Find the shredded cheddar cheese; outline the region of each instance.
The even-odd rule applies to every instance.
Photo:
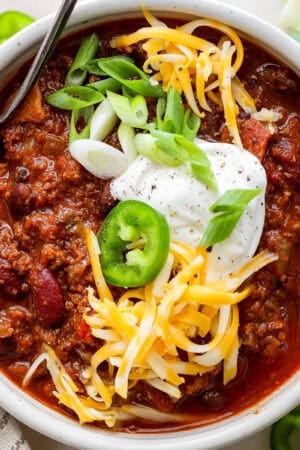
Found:
[[[207,252],[200,248],[194,248],[179,242],[172,242],[168,259],[160,274],[152,283],[137,289],[128,289],[118,299],[114,297],[102,274],[99,259],[99,250],[96,237],[91,230],[85,228],[81,230],[86,242],[97,291],[97,297],[92,287],[88,289],[88,307],[83,317],[90,328],[93,336],[99,340],[99,349],[92,355],[90,363],[81,374],[86,394],[79,393],[79,389],[53,351],[47,344],[42,346],[43,353],[38,357],[29,370],[24,380],[26,386],[39,365],[45,360],[56,389],[54,394],[61,403],[76,413],[81,423],[96,421],[104,421],[108,427],[112,427],[116,422],[132,416],[151,417],[151,409],[137,406],[127,405],[120,407],[114,406],[114,395],[117,394],[126,400],[130,391],[140,380],[165,393],[175,400],[182,396],[181,387],[185,381],[184,376],[202,375],[213,370],[218,364],[223,364],[223,380],[225,385],[234,378],[237,372],[237,361],[239,345],[238,331],[239,319],[238,303],[248,296],[251,290],[249,285],[237,291],[247,278],[266,264],[275,260],[276,256],[267,252],[261,252],[237,273],[232,274],[229,278],[211,283],[205,283]],[[180,420],[176,415],[165,415],[158,412],[155,420]],[[108,367],[105,378],[100,374],[99,367],[105,361]],[[206,343],[201,344],[194,342],[197,337],[205,338]],[[182,361],[180,349],[186,351],[188,358]]]
[[[244,51],[242,43],[237,33],[229,27],[213,20],[203,19],[194,20],[175,29],[169,27],[164,23],[154,17],[144,6],[143,13],[150,26],[142,28],[131,34],[115,37],[111,42],[111,46],[115,48],[129,46],[143,40],[143,48],[147,55],[143,68],[146,73],[153,73],[152,77],[153,81],[160,81],[166,92],[173,85],[179,92],[183,93],[189,106],[197,116],[203,117],[206,111],[212,111],[207,98],[213,102],[223,107],[226,123],[235,144],[242,148],[237,122],[237,116],[239,112],[239,105],[246,113],[256,113],[255,103],[238,78],[237,73],[243,63]],[[221,40],[216,44],[193,34],[197,28],[206,26],[222,32]]]

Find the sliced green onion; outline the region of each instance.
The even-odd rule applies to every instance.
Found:
[[[186,151],[188,155],[188,159],[191,165],[191,169],[194,176],[198,180],[213,190],[217,189],[215,177],[211,167],[210,161],[206,155],[198,146],[188,139],[183,136],[176,135],[176,142]]]
[[[105,58],[99,58],[88,61],[85,65],[85,69],[90,73],[94,75],[101,76],[106,76],[106,72],[100,67],[99,62],[100,62],[108,60],[112,63],[117,65],[121,63],[119,62],[124,60],[129,62],[134,63],[132,59],[126,56],[118,55],[114,56]]]
[[[135,142],[136,133],[133,127],[123,122],[120,123],[120,124],[117,132],[119,141],[123,151],[126,156],[129,163],[133,162],[136,158],[137,154],[137,150]]]
[[[111,133],[117,122],[118,118],[108,98],[105,98],[97,107],[91,121],[90,132],[90,138],[96,140],[103,140]]]
[[[194,140],[198,133],[199,129],[201,125],[201,121],[200,119],[191,109],[187,109],[184,114],[181,133],[184,137],[192,141]]]
[[[179,163],[190,162],[192,172],[195,178],[213,190],[216,190],[216,184],[214,175],[209,160],[203,151],[195,144],[183,136],[176,134],[169,133],[159,130],[151,130],[150,133],[156,140],[157,144],[163,152],[173,159],[174,163],[176,161]]]
[[[150,82],[150,78],[149,80],[142,79],[140,80],[136,80],[132,79],[134,80],[123,80],[122,83],[124,85],[129,89],[134,92],[141,95],[151,97],[161,97],[165,95],[165,94],[160,84],[154,85],[153,86]]]
[[[81,140],[76,140],[70,143],[69,149],[72,157],[78,161],[84,168],[95,176],[103,179],[107,179],[116,177],[123,173],[128,168],[128,163],[125,155],[120,151],[106,143],[101,141],[97,141],[89,139],[79,139]]]
[[[34,22],[33,18],[23,13],[16,11],[6,11],[0,15],[0,44],[2,43],[18,32],[22,29]]]
[[[188,161],[188,156],[184,149],[178,143],[176,139],[179,136],[174,134],[165,132],[160,130],[151,130],[151,134],[155,139],[157,144],[161,150],[163,152],[174,160],[177,164],[181,164]]]
[[[96,34],[95,33],[85,38],[82,42],[71,66],[67,74],[65,82],[66,85],[82,85],[84,82],[87,75],[87,71],[84,67],[89,61],[93,59],[96,54],[99,47],[99,40]]]
[[[51,94],[47,97],[47,101],[50,105],[61,109],[72,110],[76,110],[99,103],[103,100],[104,96],[99,92],[87,87],[81,86],[69,86],[55,92]]]
[[[122,85],[122,89],[121,87],[122,95],[129,98],[133,97],[137,95],[137,92],[134,91],[129,88],[123,84]],[[140,93],[139,95],[141,95]]]
[[[146,101],[144,97],[140,95],[130,98],[108,91],[107,96],[115,112],[121,121],[133,127],[141,128],[147,123],[148,115],[148,110]]]
[[[163,116],[165,112],[166,108],[166,99],[162,97],[158,99],[156,107],[156,128],[159,130],[164,130],[164,123]]]
[[[164,116],[163,127],[163,131],[167,132],[172,133],[182,134],[182,126],[184,114],[184,109],[181,96],[177,90],[172,85],[168,91],[166,104],[166,108]]]
[[[164,96],[165,94],[160,84],[158,83],[154,85],[149,76],[133,64],[128,58],[122,57],[110,57],[106,58],[102,58],[97,61],[100,70],[110,77],[115,79],[132,91],[143,96],[160,97]]]
[[[122,86],[122,84],[116,80],[112,78],[107,78],[102,80],[101,80],[85,85],[88,87],[96,90],[104,95],[108,91],[117,92],[121,90]]]
[[[106,73],[102,70],[100,68],[98,64],[98,59],[96,59],[89,61],[85,66],[85,68],[89,74],[95,75],[98,76],[106,76]]]
[[[233,190],[228,190],[209,208],[211,212],[231,212],[232,208],[244,210],[251,200],[257,196],[261,191],[261,189],[231,189]]]
[[[70,142],[71,142],[78,139],[84,139],[89,137],[90,132],[91,122],[94,112],[94,107],[92,106],[88,106],[88,107],[77,110],[72,111],[71,121],[70,126],[70,133],[69,138]],[[85,125],[82,131],[78,132],[77,129],[77,125],[79,121],[83,120],[81,121],[83,121]]]
[[[200,247],[204,247],[206,248],[216,244],[223,241],[229,237],[239,220],[243,212],[244,211],[238,211],[231,214],[222,214],[211,219],[199,244]]]
[[[167,94],[167,99],[160,98],[157,103],[156,110],[156,119],[157,129],[165,132],[178,134],[190,140],[194,140],[197,135],[201,123],[199,117],[194,114],[190,108],[185,110],[183,105],[181,96],[177,90],[177,89],[171,86]]]
[[[136,148],[138,153],[157,163],[169,166],[174,167],[178,166],[182,164],[182,160],[178,160],[178,159],[171,156],[166,153],[158,146],[157,141],[151,134],[147,133],[137,133],[135,139]]]
[[[245,210],[250,201],[258,195],[261,191],[261,189],[254,189],[244,190],[239,189],[235,190],[228,190],[210,207],[210,211],[220,213],[211,219],[199,244],[202,247],[209,247],[223,241],[229,237]]]

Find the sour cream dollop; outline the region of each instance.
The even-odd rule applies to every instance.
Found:
[[[166,218],[170,227],[171,239],[181,241],[197,247],[213,214],[208,209],[228,189],[259,189],[263,191],[249,203],[240,220],[228,239],[218,244],[214,245],[209,255],[208,267],[206,277],[208,281],[220,279],[239,269],[254,255],[260,239],[264,223],[265,207],[264,200],[267,181],[265,171],[259,160],[248,151],[231,144],[207,142],[196,138],[195,143],[205,152],[210,161],[217,183],[218,191],[213,191],[197,180],[191,173],[190,168],[186,164],[176,167],[170,167],[153,162],[141,155],[129,165],[128,169],[111,183],[111,194],[120,201],[133,199],[143,201],[162,213]]]

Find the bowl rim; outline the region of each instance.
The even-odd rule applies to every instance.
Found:
[[[0,389],[7,394],[0,397],[0,405],[22,422],[34,429],[60,442],[77,447],[96,450],[99,446],[99,438],[103,438],[101,445],[102,450],[116,450],[128,444],[132,450],[158,448],[158,450],[194,450],[219,448],[245,438],[269,425],[300,402],[300,370],[295,375],[260,403],[234,416],[211,425],[186,431],[171,433],[129,435],[124,433],[106,431],[89,426],[80,427],[77,422],[59,414],[35,400],[12,383],[5,375],[0,374]],[[259,44],[276,54],[277,58],[284,60],[296,73],[300,74],[300,62],[299,57],[300,45],[278,28],[239,8],[213,0],[147,0],[145,5],[153,12],[184,13],[213,18],[240,30],[247,35],[255,37]],[[23,30],[0,47],[0,74],[10,78],[13,70],[31,55],[48,30],[54,13],[39,20]],[[101,15],[105,17],[140,11],[141,0],[101,0],[101,6],[99,0],[87,0],[77,5],[67,27],[66,34],[77,28],[87,27],[89,23],[102,20]]]
[[[156,448],[160,450],[214,450],[233,444],[262,430],[295,407],[300,402],[300,370],[290,380],[255,406],[231,417],[204,427],[196,428],[186,431],[153,434],[149,433],[137,434],[138,435],[104,430],[88,425],[80,426],[78,422],[59,413],[40,402],[19,388],[0,372],[0,387],[2,394],[0,401],[0,406],[21,422],[33,429],[57,441],[81,450],[99,450],[99,438],[102,438],[101,445],[101,450],[119,450],[127,444],[131,450],[152,450]],[[3,396],[4,391],[9,396]]]

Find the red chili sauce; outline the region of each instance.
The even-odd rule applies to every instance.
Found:
[[[113,205],[109,190],[109,183],[91,175],[72,158],[68,151],[69,113],[49,106],[44,99],[48,94],[63,87],[66,74],[80,43],[81,34],[70,37],[61,44],[43,72],[38,84],[29,95],[25,103],[0,130],[0,366],[3,373],[20,387],[29,366],[38,355],[43,341],[52,347],[74,380],[80,386],[79,373],[99,345],[81,316],[87,304],[86,287],[94,284],[85,245],[75,228],[77,224],[84,223],[97,232],[102,220]],[[184,397],[175,404],[166,394],[142,383],[138,384],[130,401],[151,406],[165,412],[187,412],[196,416],[196,422],[182,425],[171,423],[160,425],[138,421],[128,424],[118,425],[117,429],[129,432],[177,430],[207,424],[229,416],[256,404],[280,386],[300,368],[300,287],[299,282],[300,260],[300,162],[300,82],[296,75],[256,45],[244,41],[245,57],[239,76],[256,103],[257,109],[272,108],[282,114],[272,134],[267,127],[244,113],[239,114],[238,123],[243,145],[261,159],[268,177],[265,225],[259,249],[267,249],[279,255],[279,261],[266,267],[253,277],[253,294],[240,305],[241,322],[239,331],[241,343],[237,377],[225,387],[222,383],[221,368],[200,377],[187,378],[183,387]],[[27,390],[33,396],[50,407],[67,414],[73,414],[58,404],[52,393],[54,386],[45,367],[40,367]],[[230,140],[222,109],[210,102],[212,110],[202,121],[199,136],[205,139],[225,142]],[[103,24],[94,29],[102,40],[99,57],[114,54],[108,43],[111,36],[135,30],[143,23],[137,20]],[[2,102],[17,91],[22,76],[13,80],[2,94]],[[130,54],[140,66],[143,59],[141,45],[131,46]],[[219,36],[207,28],[202,28],[199,35],[216,41]],[[118,148],[116,132],[105,140]]]

